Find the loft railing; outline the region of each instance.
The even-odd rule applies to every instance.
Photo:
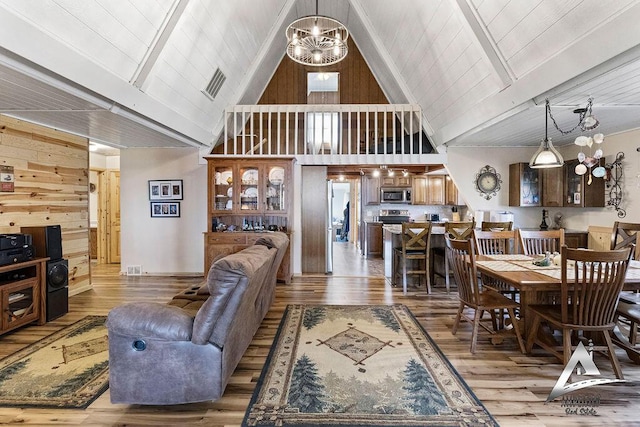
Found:
[[[305,105],[237,105],[225,110],[225,125],[222,143],[215,147],[210,154],[217,155],[249,157],[256,156],[278,156],[295,157],[300,161],[306,159],[308,163],[336,163],[337,159],[342,159],[341,163],[355,160],[394,160],[408,162],[409,155],[415,161],[425,161],[421,156],[432,153],[433,148],[422,128],[422,110],[418,105],[364,104]]]

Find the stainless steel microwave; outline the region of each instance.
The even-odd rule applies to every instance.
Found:
[[[381,203],[404,203],[406,204],[411,203],[411,188],[381,188]]]

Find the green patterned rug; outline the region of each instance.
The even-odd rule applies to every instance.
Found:
[[[243,422],[244,426],[423,426],[498,425],[407,308],[403,305],[373,306],[289,305],[286,310],[266,363]]]
[[[108,388],[108,342],[104,316],[88,316],[79,321],[5,358],[0,361],[0,406],[54,408],[85,408]]]

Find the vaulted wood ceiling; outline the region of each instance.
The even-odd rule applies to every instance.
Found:
[[[224,108],[230,104],[255,104],[279,63],[284,59],[286,25],[299,17],[315,14],[315,0],[0,0],[0,113],[51,126],[115,146],[142,147],[211,146],[221,132]],[[589,96],[594,99],[593,110],[605,135],[639,127],[640,103],[640,0],[319,0],[319,13],[342,21],[352,34],[349,43],[356,44],[391,103],[416,103],[422,106],[427,133],[441,152],[447,146],[535,146],[544,135],[545,97],[550,99],[554,116],[561,128],[572,128],[576,121],[575,108],[584,106]],[[218,67],[227,78],[214,100],[201,93]],[[571,143],[577,134],[564,136],[550,125],[549,135],[557,144]]]

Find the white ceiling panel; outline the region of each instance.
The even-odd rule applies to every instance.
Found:
[[[93,0],[0,0],[1,4],[38,28],[49,34],[54,38],[63,42],[112,73],[127,81],[131,79],[147,51],[170,5],[168,1],[140,0],[113,0],[108,2]],[[153,11],[146,15],[144,11]]]
[[[284,29],[292,20],[315,13],[316,0],[0,0],[0,112],[65,130],[115,145],[138,147],[208,145],[219,136],[224,108],[235,103],[256,103],[284,54]],[[594,112],[605,135],[640,126],[640,0],[332,0],[318,1],[318,13],[345,22],[364,58],[391,103],[419,103],[423,109],[426,127],[437,145],[536,146],[543,136],[544,98],[549,96],[558,122],[572,122],[574,108],[584,105],[588,96],[594,99]],[[218,67],[227,79],[213,101],[201,93]],[[562,136],[550,127],[550,135],[556,144],[571,144],[574,136]]]

